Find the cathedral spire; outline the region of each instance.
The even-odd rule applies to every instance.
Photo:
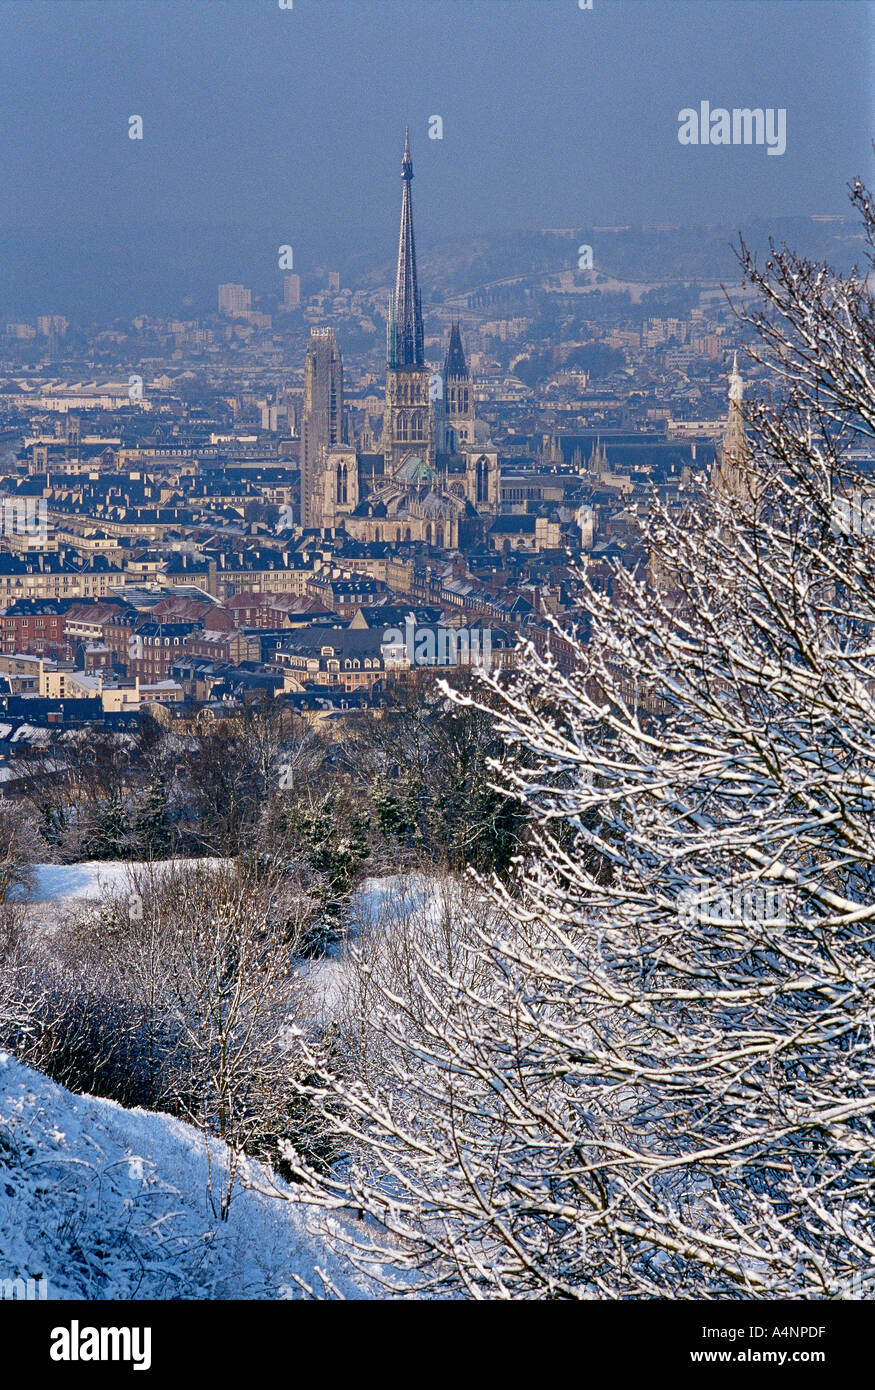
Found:
[[[444,367],[444,375],[446,379],[467,377],[468,373],[461,337],[459,322],[454,321],[452,325],[450,339]]]
[[[747,443],[745,434],[742,407],[743,384],[738,368],[736,351],[734,355],[732,369],[729,379],[729,406],[726,427],[723,438],[721,463],[737,463],[743,460],[747,451]]]
[[[411,182],[414,176],[408,129],[406,129],[401,171],[403,186],[398,258],[395,291],[390,303],[388,342],[388,364],[391,369],[420,368],[424,367],[424,337],[421,304],[417,273],[413,222]]]
[[[735,352],[729,380],[729,401],[727,418],[722,440],[714,466],[713,477],[718,489],[725,494],[731,494],[744,500],[749,500],[757,495],[755,485],[748,472],[749,447],[745,432],[742,403],[743,395],[743,381],[738,369],[737,356]]]

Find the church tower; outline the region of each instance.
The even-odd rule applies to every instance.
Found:
[[[742,406],[743,385],[737,363],[737,354],[735,352],[729,382],[729,406],[727,420],[719,453],[719,463],[715,465],[713,476],[714,485],[722,492],[749,501],[753,494],[752,480],[748,471],[749,447],[745,433]]]
[[[448,452],[457,452],[460,445],[474,442],[474,398],[473,387],[463,349],[459,325],[456,321],[452,326],[449,345],[444,367],[443,376],[450,434]]]
[[[408,457],[415,455],[434,468],[433,416],[429,387],[429,372],[425,364],[423,320],[416,262],[411,188],[413,169],[408,131],[406,136],[401,170],[402,188],[401,221],[395,291],[390,297],[387,337],[387,373],[382,445],[385,475],[394,475]]]

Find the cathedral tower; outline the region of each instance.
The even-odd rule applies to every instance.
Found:
[[[750,499],[754,492],[752,481],[746,466],[749,455],[749,447],[745,433],[742,406],[743,383],[738,369],[736,352],[729,380],[729,406],[727,420],[719,453],[719,463],[715,467],[713,476],[716,487],[723,492],[744,499]]]
[[[473,388],[464,353],[459,325],[456,321],[452,327],[443,376],[450,432],[450,452],[456,452],[461,444],[474,442],[474,397]]]
[[[393,475],[410,455],[418,455],[430,466],[434,467],[434,448],[432,411],[429,388],[429,372],[425,364],[423,322],[416,262],[411,188],[413,169],[408,132],[406,133],[401,173],[402,181],[402,207],[395,291],[390,297],[387,338],[387,372],[383,435],[384,468],[387,475]]]

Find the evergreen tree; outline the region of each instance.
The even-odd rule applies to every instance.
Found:
[[[93,858],[110,860],[128,857],[130,846],[130,827],[127,815],[121,801],[117,796],[113,796],[103,803],[98,814],[93,841],[90,847]]]
[[[48,802],[43,802],[40,806],[40,833],[43,839],[50,845],[58,847],[63,843],[64,835],[67,827],[66,818],[63,808],[54,807]]]
[[[318,923],[306,942],[306,949],[314,953],[321,951],[337,937],[344,906],[355,883],[361,863],[370,856],[367,815],[363,812],[349,811],[339,805],[336,797],[329,795],[316,804],[292,809],[287,820],[288,831],[306,868],[310,891],[319,905]]]
[[[135,818],[134,827],[135,842],[138,852],[148,859],[157,859],[167,855],[169,848],[168,802],[165,784],[160,775],[155,775],[150,782],[141,805]]]

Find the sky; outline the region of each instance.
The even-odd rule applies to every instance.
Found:
[[[108,238],[139,248],[146,231],[170,259],[187,256],[195,228],[233,225],[251,230],[246,244],[275,265],[279,244],[293,245],[297,269],[316,263],[325,248],[395,238],[402,129],[409,120],[414,154],[417,227],[435,238],[508,230],[635,222],[692,223],[845,212],[847,180],[872,173],[875,5],[871,0],[593,0],[589,11],[573,0],[295,0],[288,10],[277,0],[0,0],[0,236],[19,247],[24,237],[52,264],[98,274]],[[707,100],[713,106],[785,109],[787,151],[771,157],[763,146],[691,146],[678,143],[679,111]],[[133,115],[142,117],[143,139],[128,138]]]

